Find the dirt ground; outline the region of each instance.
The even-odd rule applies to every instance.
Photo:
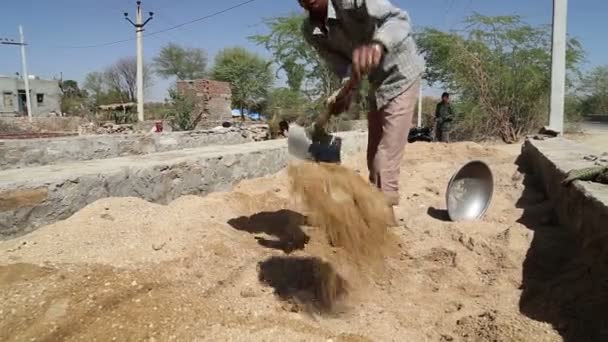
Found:
[[[320,230],[307,226],[305,214],[290,200],[286,172],[240,183],[232,192],[213,194],[207,197],[185,196],[164,207],[133,198],[110,198],[92,204],[65,221],[46,226],[22,238],[0,243],[0,340],[5,341],[178,341],[560,341],[589,331],[567,319],[553,297],[562,288],[556,285],[550,293],[544,290],[557,277],[564,262],[561,249],[548,253],[531,253],[539,230],[552,239],[554,248],[569,236],[552,224],[550,210],[541,193],[523,185],[524,178],[517,170],[514,153],[468,142],[449,145],[418,143],[408,146],[402,174],[402,204],[395,210],[400,226],[391,229],[400,249],[386,258],[386,274],[370,273],[356,279],[345,255],[338,249],[330,247]],[[462,163],[474,159],[481,159],[490,164],[495,176],[495,195],[487,216],[475,223],[449,223],[444,210],[444,190],[451,175]],[[313,276],[319,268],[330,269],[353,288],[336,312],[320,313],[316,289],[323,280]],[[346,161],[347,165],[366,175],[363,154]]]

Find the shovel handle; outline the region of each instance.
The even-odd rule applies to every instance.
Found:
[[[353,89],[358,83],[358,79],[354,77],[351,77],[338,91],[333,94],[328,98],[328,102],[333,96],[333,100],[343,97],[350,93]],[[324,127],[329,120],[330,113],[328,108],[327,110],[323,112],[317,117],[316,124],[317,127]]]

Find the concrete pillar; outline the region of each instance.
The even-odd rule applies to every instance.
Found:
[[[566,79],[566,59],[567,37],[567,0],[553,0],[553,23],[552,46],[552,63],[551,86],[551,96],[549,124],[550,128],[563,134],[564,120],[565,85]]]

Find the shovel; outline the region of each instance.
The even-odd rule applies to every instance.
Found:
[[[328,134],[328,141],[319,142],[317,141],[313,142],[307,133],[307,129],[296,124],[291,124],[288,132],[288,152],[293,156],[299,159],[318,162],[335,163],[341,163],[341,138],[331,134]]]
[[[327,134],[322,141],[312,141],[311,132],[315,129],[320,130],[324,130],[330,116],[329,109],[319,115],[313,127],[305,128],[294,123],[289,126],[288,137],[288,152],[293,156],[300,159],[318,162],[337,163],[341,163],[341,138],[331,134]],[[336,99],[341,98],[351,92],[358,82],[356,78],[351,78],[337,91],[332,94],[326,101],[328,107],[334,103]]]

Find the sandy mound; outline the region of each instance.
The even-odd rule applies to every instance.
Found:
[[[284,171],[277,175],[243,182],[231,192],[202,197],[185,196],[164,207],[132,198],[106,199],[92,204],[65,221],[42,228],[22,238],[0,243],[0,341],[112,340],[165,341],[178,340],[223,341],[283,340],[288,341],[519,341],[602,340],[602,317],[607,317],[601,287],[587,279],[606,279],[600,269],[579,266],[581,251],[571,248],[572,235],[552,224],[550,210],[541,193],[525,186],[511,155],[499,150],[474,144],[417,144],[408,145],[402,176],[402,204],[395,210],[401,226],[390,229],[390,239],[399,250],[384,257],[385,277],[370,273],[361,280],[347,250],[328,244],[326,230],[308,226],[309,218],[289,198],[289,179]],[[448,223],[444,209],[444,189],[455,168],[472,159],[482,159],[490,165],[495,175],[496,194],[486,217],[473,223]],[[337,307],[332,316],[317,316],[324,303],[340,293],[324,293],[328,280],[335,281],[330,287],[338,289],[353,279],[359,280],[344,306]],[[360,155],[346,161],[346,165],[365,177],[365,157]],[[571,266],[582,272],[569,272]]]

